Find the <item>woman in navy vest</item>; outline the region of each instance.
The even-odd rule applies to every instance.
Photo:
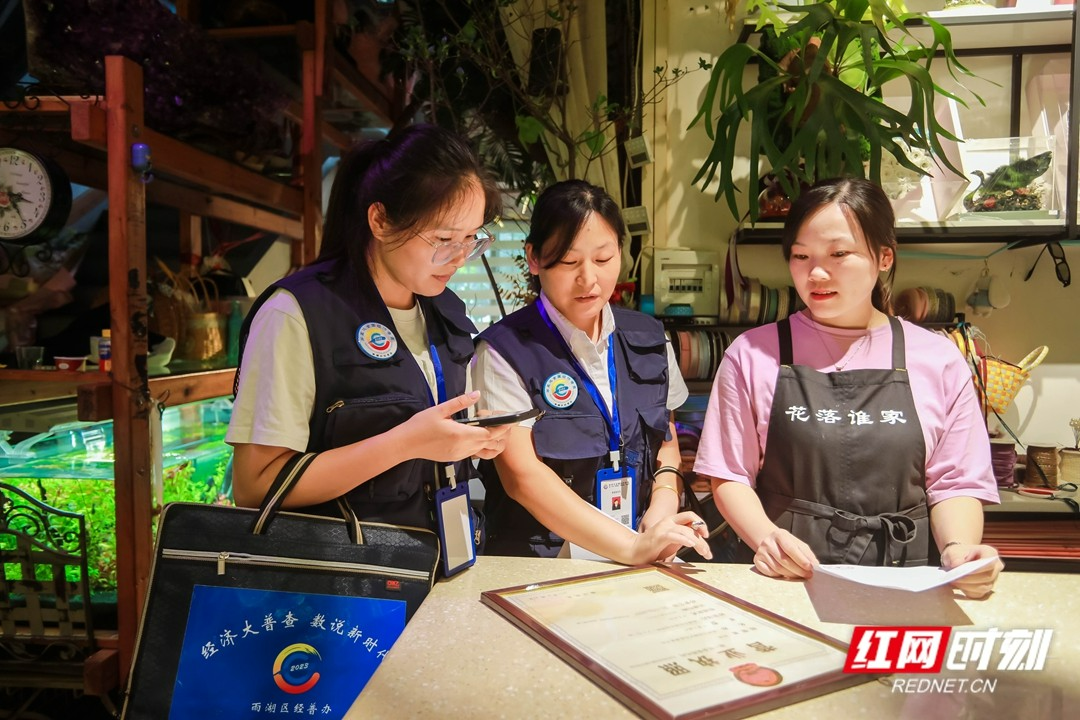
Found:
[[[714,383],[694,470],[712,478],[716,504],[744,541],[743,558],[769,576],[808,577],[816,563],[888,566],[925,565],[940,558],[945,569],[983,558],[989,565],[953,583],[974,598],[989,592],[1002,565],[994,548],[982,544],[983,504],[999,502],[986,428],[967,364],[950,339],[891,316],[889,294],[896,261],[894,218],[890,201],[878,185],[863,179],[845,178],[823,181],[803,192],[789,213],[781,242],[794,285],[807,309],[778,322],[745,331],[727,350]]]
[[[261,295],[247,317],[233,413],[226,440],[235,446],[234,494],[238,505],[257,506],[285,460],[300,452],[319,452],[285,502],[285,506],[312,508],[345,496],[361,519],[435,528],[433,495],[451,476],[468,480],[470,455],[490,459],[502,449],[507,428],[477,428],[454,422],[453,417],[476,402],[477,392],[465,393],[475,330],[460,299],[445,287],[457,269],[491,245],[484,226],[500,208],[500,195],[467,144],[452,132],[430,125],[417,125],[349,151],[340,162],[329,200],[323,244],[317,262],[275,283]],[[337,514],[330,506],[315,511]]]
[[[671,413],[688,395],[662,327],[654,318],[608,304],[620,272],[624,226],[618,206],[603,189],[574,179],[555,184],[543,192],[535,207],[525,249],[538,300],[484,331],[479,338],[472,379],[482,398],[478,406],[493,411],[541,407],[546,414],[512,428],[505,453],[483,466],[488,522],[488,554],[558,556],[566,540],[588,551],[629,565],[669,558],[681,547],[692,546],[709,557],[704,524],[694,513],[679,513],[681,495],[680,456]]]

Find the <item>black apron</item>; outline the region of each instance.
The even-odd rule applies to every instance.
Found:
[[[925,445],[906,370],[904,334],[899,320],[891,317],[893,369],[870,369],[824,373],[793,363],[790,325],[786,319],[778,322],[780,361],[763,465],[756,479],[756,490],[770,519],[808,544],[822,564],[909,566],[928,564],[931,540],[925,488]]]

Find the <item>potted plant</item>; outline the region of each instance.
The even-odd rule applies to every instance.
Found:
[[[821,178],[849,174],[880,181],[883,151],[902,166],[919,175],[927,175],[926,163],[917,164],[908,155],[917,151],[927,155],[955,174],[962,175],[942,150],[942,139],[957,140],[935,117],[934,101],[939,95],[964,103],[960,98],[936,85],[931,71],[972,76],[954,55],[949,30],[929,17],[907,12],[901,0],[822,0],[814,4],[791,6],[768,0],[746,0],[747,12],[759,11],[760,47],[739,41],[723,52],[713,65],[711,78],[692,126],[702,126],[712,141],[712,148],[693,182],[703,188],[718,178],[717,200],[724,196],[735,218],[740,217],[734,173],[737,142],[744,129],[749,130],[748,188],[757,188],[762,173],[770,173],[770,182],[794,198],[800,187]],[[891,106],[883,99],[883,86],[893,81],[907,84],[911,94],[910,108],[905,112]],[[907,28],[915,22],[929,27],[931,40],[922,43]],[[745,72],[753,63],[759,65],[758,82],[746,88]],[[751,223],[759,218],[758,202],[748,203]]]

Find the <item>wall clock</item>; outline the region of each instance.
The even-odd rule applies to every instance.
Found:
[[[28,244],[50,238],[63,228],[71,210],[72,194],[70,182],[60,166],[51,160],[19,148],[0,146],[0,242]]]

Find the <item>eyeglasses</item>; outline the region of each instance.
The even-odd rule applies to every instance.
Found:
[[[493,244],[494,238],[484,227],[475,232],[474,239],[461,242],[430,240],[420,234],[416,236],[435,250],[431,262],[436,265],[445,265],[464,252],[466,261],[472,260],[478,257],[489,247]]]
[[[1044,252],[1048,250],[1050,255],[1055,261],[1055,269],[1058,280],[1061,282],[1063,287],[1068,287],[1071,282],[1071,272],[1070,267],[1065,257],[1064,251],[1060,243],[1056,241],[1052,241],[1045,244],[1024,279],[1025,282],[1031,278],[1036,267]]]

